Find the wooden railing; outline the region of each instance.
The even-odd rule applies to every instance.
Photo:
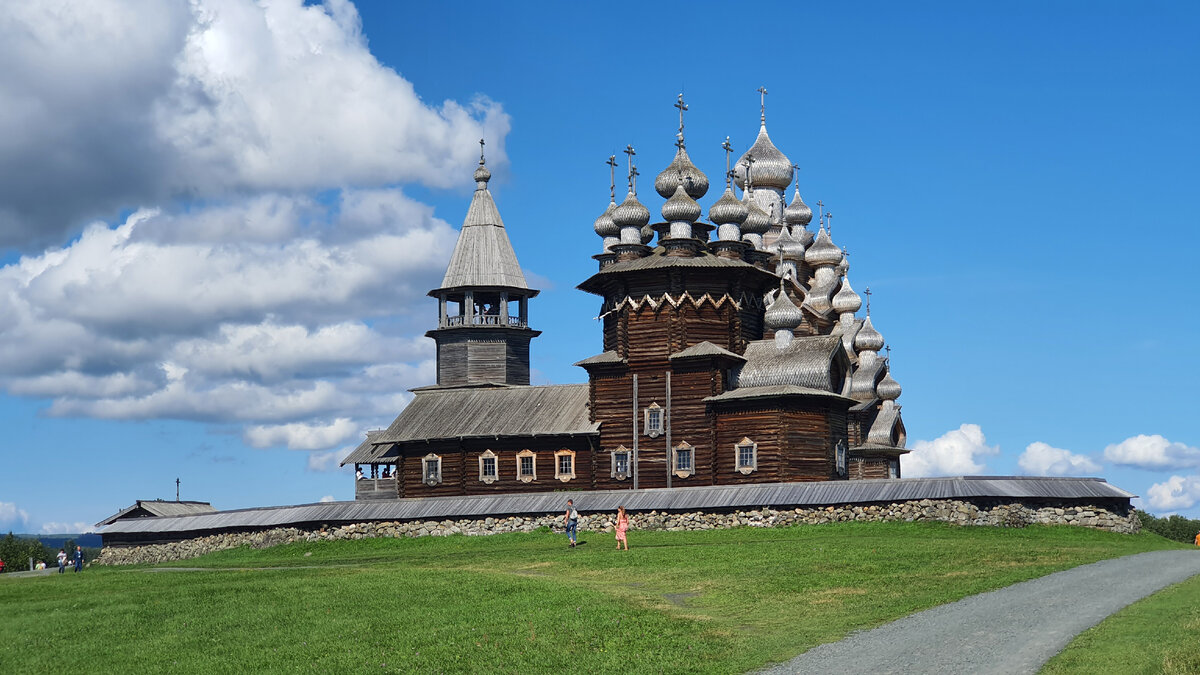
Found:
[[[392,499],[398,498],[396,478],[380,478],[374,479],[368,478],[355,480],[355,500]]]
[[[497,315],[484,314],[471,316],[470,324],[467,323],[467,317],[460,315],[447,316],[444,321],[442,327],[452,327],[468,325],[481,326],[501,326],[508,325],[510,327],[524,328],[528,326],[519,316],[511,316],[507,317],[507,325],[503,316]]]

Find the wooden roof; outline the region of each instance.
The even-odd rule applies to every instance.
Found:
[[[750,342],[744,354],[746,361],[737,378],[738,388],[791,385],[840,393],[845,382],[831,382],[831,361],[839,358],[844,360],[842,371],[849,372],[849,364],[839,336],[808,336],[795,338],[781,350],[772,339]]]
[[[401,443],[441,439],[587,435],[598,434],[599,425],[589,421],[588,405],[589,393],[587,384],[566,385],[416,390],[414,398],[389,427],[375,438],[374,443]]]
[[[610,280],[621,276],[627,273],[652,270],[685,268],[694,269],[715,269],[737,272],[757,277],[761,285],[778,285],[778,277],[772,273],[741,260],[723,258],[705,251],[694,257],[675,257],[665,255],[665,249],[660,246],[650,255],[636,259],[618,262],[606,266],[591,277],[577,286],[578,289],[597,294],[603,294],[604,285]]]
[[[105,526],[122,519],[153,517],[164,517],[215,512],[215,508],[208,502],[191,501],[166,501],[158,499],[156,500],[138,500],[132,505],[108,517],[96,524],[97,527]],[[137,511],[144,511],[147,515],[139,515]]]
[[[430,293],[435,295],[438,290],[467,287],[497,287],[529,290],[503,223],[490,192],[485,187],[476,190],[461,229],[460,234],[440,288]]]

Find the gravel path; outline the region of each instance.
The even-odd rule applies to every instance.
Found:
[[[763,674],[806,673],[911,673],[934,674],[993,673],[1035,673],[1077,635],[1118,610],[1165,587],[1200,574],[1200,551],[1175,550],[1143,553],[1077,567],[930,609],[868,631],[856,633],[838,642],[820,645],[786,663],[764,670]]]

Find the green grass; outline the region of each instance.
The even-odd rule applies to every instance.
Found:
[[[1200,576],[1163,590],[1124,609],[1092,628],[1082,633],[1062,652],[1051,660],[1041,672],[1050,675],[1107,673],[1118,674],[1156,674],[1179,675],[1200,673]]]
[[[568,550],[564,537],[546,532],[478,537],[383,539],[296,544],[261,550],[237,549],[174,565],[207,568],[197,572],[158,567],[91,568],[83,574],[0,581],[0,672],[35,672],[77,667],[108,672],[389,671],[444,672],[739,672],[791,657],[814,645],[942,603],[1084,563],[1143,551],[1183,546],[1154,535],[1119,535],[1073,527],[1033,527],[1017,530],[908,523],[845,523],[817,526],[696,532],[631,532],[632,551],[613,551],[611,534],[583,533],[584,547]]]

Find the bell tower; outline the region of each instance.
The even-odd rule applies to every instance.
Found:
[[[491,175],[485,164],[481,139],[481,157],[473,176],[477,186],[441,286],[429,292],[439,303],[438,328],[425,333],[437,343],[437,385],[444,386],[487,384],[528,385],[530,380],[530,341],[541,333],[528,327],[528,301],[540,292],[528,287],[488,186]]]

